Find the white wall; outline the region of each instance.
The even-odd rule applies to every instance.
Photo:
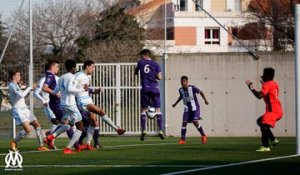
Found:
[[[274,132],[277,136],[295,136],[294,79],[294,54],[274,53],[261,55],[260,61],[255,61],[248,54],[222,53],[219,54],[214,53],[210,54],[174,54],[168,55],[166,85],[167,83],[167,101],[168,135],[180,136],[183,107],[182,102],[175,108],[170,107],[177,99],[179,95],[178,90],[180,87],[180,77],[187,74],[190,83],[195,85],[203,91],[207,97],[210,104],[207,107],[199,95],[201,109],[201,113],[203,118],[200,122],[203,126],[208,136],[260,136],[259,128],[256,124],[256,119],[264,113],[264,102],[255,98],[245,84],[245,80],[250,79],[254,81],[257,89],[261,88],[259,81],[259,76],[262,72],[264,67],[272,67],[276,69],[275,80],[279,83],[280,89],[280,98],[284,112],[283,118],[278,122]],[[188,136],[197,136],[199,132],[190,124],[187,131]]]

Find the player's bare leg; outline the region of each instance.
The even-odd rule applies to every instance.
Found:
[[[105,113],[101,108],[93,104],[89,104],[88,106],[87,104],[87,110],[93,113],[97,114],[102,117],[102,120],[107,124],[113,128],[115,129],[118,134],[119,135],[123,135],[126,131],[123,129],[115,125],[113,122]]]
[[[28,134],[31,132],[32,128],[30,125],[31,124],[27,121],[26,121],[22,123],[23,128],[24,129],[20,131],[15,138],[16,139],[11,140],[10,142],[10,146],[12,150],[16,151],[17,149],[17,143],[22,139]]]

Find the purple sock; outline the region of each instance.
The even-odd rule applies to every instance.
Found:
[[[141,127],[142,131],[144,131],[146,127],[146,118],[147,118],[145,113],[142,113],[140,117],[141,117]]]
[[[202,126],[198,127],[197,129],[203,137],[204,136],[205,136],[204,130],[203,130]]]
[[[157,121],[159,129],[159,130],[163,130],[163,127],[162,114],[160,113],[156,115],[157,117]]]
[[[87,135],[86,128],[84,128],[80,137],[78,141],[80,143],[78,144],[83,144],[83,141],[84,139]]]
[[[99,129],[95,129],[94,132],[93,136],[94,144],[95,145],[99,145]]]
[[[181,132],[181,139],[185,141],[186,131],[187,130],[186,127],[182,127]]]
[[[67,134],[70,140],[71,140],[71,139],[73,136],[74,132],[72,126],[70,129],[66,131]]]

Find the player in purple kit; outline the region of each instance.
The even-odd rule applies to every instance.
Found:
[[[60,93],[59,93],[57,84],[58,84],[57,80],[55,77],[55,76],[59,71],[59,66],[58,62],[51,60],[47,63],[46,67],[45,80],[42,90],[47,93],[49,93],[49,100],[50,98],[49,105],[50,109],[52,110],[56,117],[55,119],[51,119],[52,124],[58,126],[57,129],[61,124],[61,120],[63,116],[63,113],[61,109],[60,102]],[[73,134],[74,133],[72,128],[70,128],[67,132],[68,137],[71,139]],[[50,145],[50,149],[53,149],[54,147],[53,143]]]
[[[146,129],[146,118],[147,120],[146,112],[148,107],[150,106],[155,108],[156,109],[156,113],[157,121],[159,129],[159,137],[164,140],[163,126],[162,115],[160,111],[160,92],[158,88],[157,89],[158,84],[158,80],[162,80],[162,76],[161,69],[158,63],[150,58],[151,54],[150,50],[146,49],[145,49],[140,52],[141,58],[138,62],[135,71],[135,75],[138,75],[138,72],[140,72],[141,80],[141,87],[142,85],[141,92],[141,126],[142,132],[140,138],[141,142],[142,141],[144,140],[147,133],[145,129]]]
[[[182,87],[178,90],[180,95],[178,99],[172,106],[174,107],[182,100],[183,100],[184,106],[183,120],[182,124],[181,135],[181,139],[179,140],[179,144],[184,144],[186,143],[185,139],[187,122],[188,123],[194,122],[193,123],[194,125],[202,136],[202,143],[205,144],[206,142],[206,136],[201,125],[199,124],[198,120],[200,120],[201,119],[200,114],[200,106],[196,94],[200,94],[204,100],[205,104],[207,105],[209,104],[203,92],[196,87],[188,84],[188,77],[186,76],[182,76],[181,79],[181,83]]]

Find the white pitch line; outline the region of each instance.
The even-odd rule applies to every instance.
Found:
[[[145,146],[157,146],[166,145],[179,144],[177,143],[171,142],[173,143],[161,143],[145,144],[139,144],[123,145],[107,146],[106,145],[103,149],[105,150],[107,148],[115,148],[130,147]],[[49,152],[62,151],[62,149],[57,149],[57,150],[41,151],[28,151],[20,152],[20,154],[33,153],[42,153]],[[1,153],[0,156],[3,156],[9,154],[7,153]]]
[[[300,155],[289,155],[287,156],[275,157],[271,158],[255,160],[247,161],[245,162],[233,163],[222,165],[213,166],[209,167],[194,169],[182,171],[173,172],[169,173],[161,174],[162,175],[174,175],[187,173],[201,171],[215,169],[227,167],[237,166],[242,165],[255,163],[267,161],[283,159],[297,157]]]
[[[108,167],[115,168],[173,168],[177,167],[182,168],[196,168],[203,167],[216,166],[214,165],[23,165],[24,168],[110,168]],[[4,165],[0,165],[0,167],[5,167]]]

